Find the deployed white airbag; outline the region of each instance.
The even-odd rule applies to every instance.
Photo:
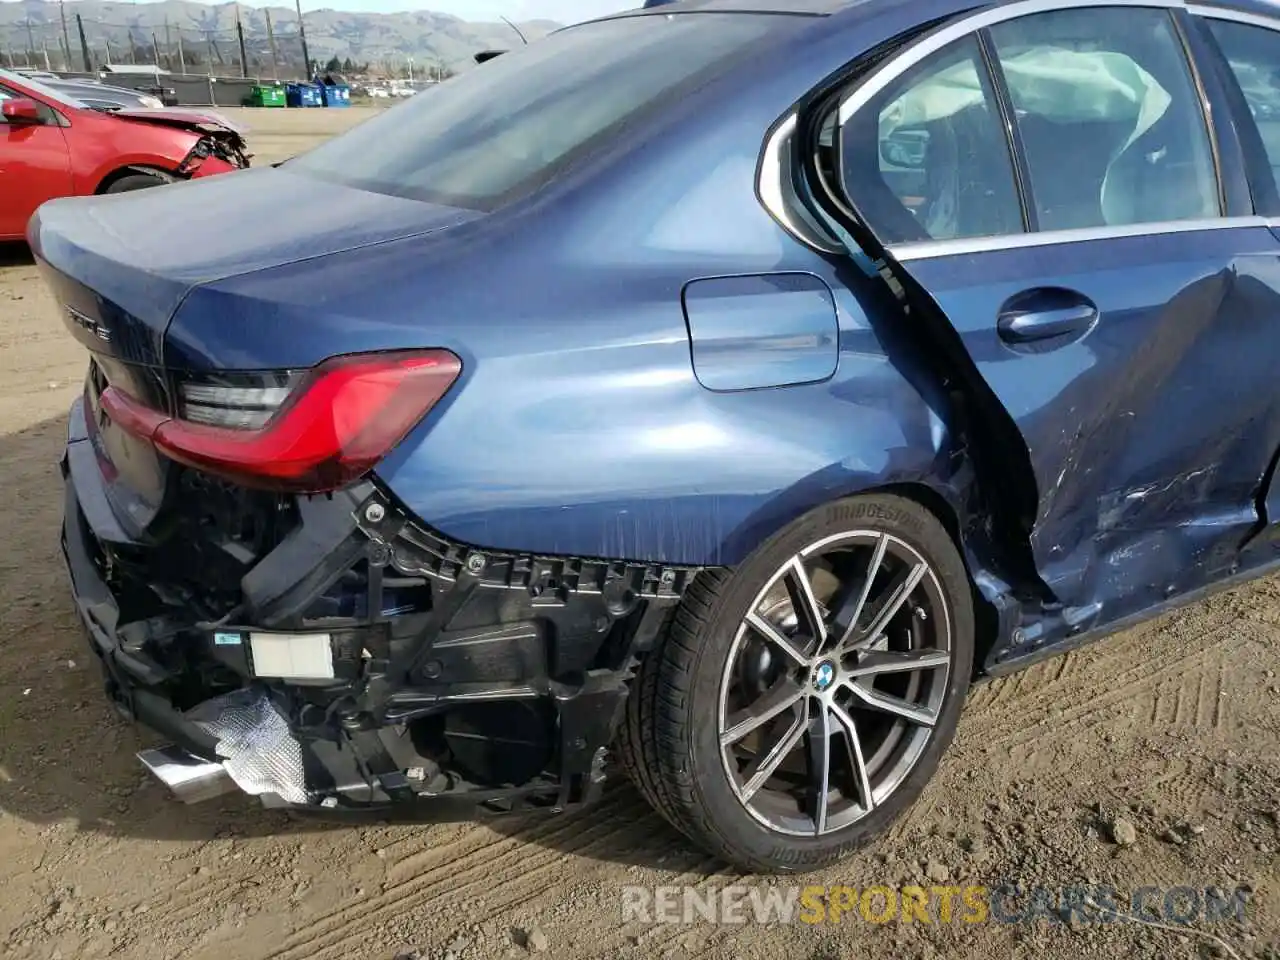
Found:
[[[1060,47],[1033,47],[1000,59],[1017,110],[1062,123],[1109,122],[1128,125],[1128,135],[1111,150],[1099,200],[1105,217],[1110,206],[1108,184],[1114,164],[1136,140],[1158,122],[1171,105],[1171,97],[1153,76],[1124,54],[1105,51],[1078,51]],[[967,58],[914,84],[882,111],[879,120],[879,137],[882,144],[897,132],[925,126],[952,117],[983,102],[985,95],[974,63]],[[931,235],[948,236],[947,224],[930,224]],[[940,208],[949,209],[952,205],[943,201]]]

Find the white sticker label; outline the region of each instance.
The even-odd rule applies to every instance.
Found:
[[[250,633],[250,644],[255,676],[289,680],[333,679],[335,675],[330,634],[290,634]]]

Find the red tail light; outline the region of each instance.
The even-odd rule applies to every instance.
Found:
[[[325,492],[344,486],[370,471],[425,415],[451,387],[461,371],[461,361],[447,350],[341,356],[318,365],[300,381],[277,411],[258,429],[241,429],[188,422],[150,409],[110,386],[103,392],[101,402],[106,414],[125,431],[150,441],[169,458],[249,486],[297,492]]]

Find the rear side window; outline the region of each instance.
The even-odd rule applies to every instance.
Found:
[[[1242,91],[1261,138],[1262,144],[1276,180],[1280,185],[1280,32],[1233,22],[1209,19],[1209,26]]]
[[[539,189],[578,157],[623,131],[644,112],[670,103],[718,73],[792,18],[761,15],[700,13],[668,16],[647,15],[602,21],[571,28],[480,65],[292,161],[290,168],[372,191],[482,210],[492,209]]]
[[[1186,58],[1167,11],[1137,8],[1082,8],[1046,12],[994,25],[990,31],[1015,111],[1028,166],[1039,230],[1116,226],[1212,217],[1220,214],[1216,174],[1206,121]]]
[[[887,243],[970,238],[1022,232],[1023,228],[1007,138],[1003,130],[976,39],[967,37],[922,60],[863,106],[845,123],[840,135],[840,166],[844,187],[871,228]]]

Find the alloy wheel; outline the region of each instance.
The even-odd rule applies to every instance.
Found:
[[[865,530],[839,534],[812,544],[785,562],[759,592],[739,625],[721,680],[718,730],[723,767],[735,795],[752,817],[779,834],[819,837],[846,828],[882,805],[913,769],[934,734],[945,696],[953,658],[949,611],[936,573],[911,545],[891,534]]]

